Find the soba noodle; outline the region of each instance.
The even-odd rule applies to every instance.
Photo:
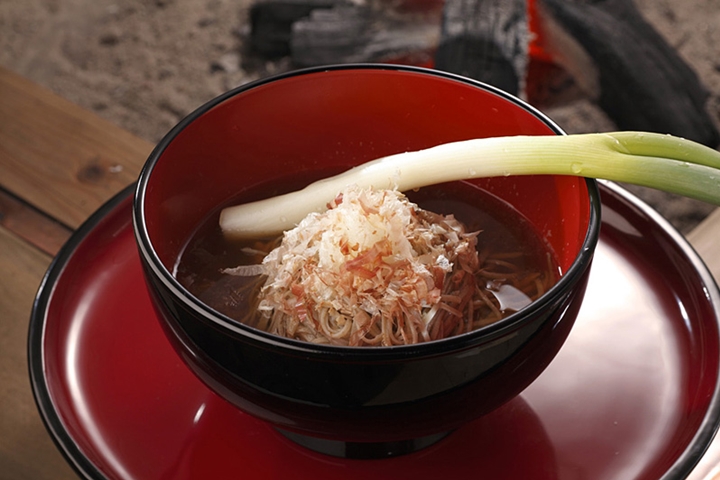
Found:
[[[282,336],[311,342],[353,346],[392,346],[431,341],[468,332],[489,324],[526,305],[544,293],[555,280],[549,271],[527,270],[517,261],[523,253],[491,251],[487,246],[477,248],[479,232],[467,232],[465,226],[451,215],[445,216],[421,209],[397,191],[363,189],[352,186],[340,194],[323,214],[310,214],[295,228],[286,232],[279,243],[264,259],[261,264],[225,269],[223,273],[245,276],[263,274],[264,281],[253,282],[247,287],[256,289],[256,305],[242,321],[251,326]]]

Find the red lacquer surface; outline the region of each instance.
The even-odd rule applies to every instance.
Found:
[[[166,268],[172,269],[185,242],[211,211],[230,201],[249,201],[274,195],[380,157],[469,139],[518,135],[554,135],[560,133],[543,115],[499,91],[438,72],[406,71],[392,67],[386,69],[352,67],[293,74],[246,86],[214,101],[213,107],[191,115],[159,144],[157,161],[153,159],[141,208],[150,242]],[[561,268],[567,269],[575,259],[586,233],[587,215],[585,180],[570,176],[539,177],[515,175],[471,182],[489,186],[493,193],[510,203],[534,225],[556,251]]]
[[[196,379],[172,350],[151,310],[132,233],[130,197],[103,217],[76,248],[52,286],[44,311],[44,328],[41,339],[42,357],[30,359],[41,364],[45,383],[36,387],[50,395],[41,409],[71,461],[110,478],[156,479],[225,478],[270,479],[311,478],[315,479],[480,478],[508,479],[659,478],[689,447],[710,407],[717,381],[718,357],[717,313],[694,264],[666,231],[616,192],[603,187],[603,228],[585,303],[570,337],[550,367],[520,396],[493,413],[463,427],[435,445],[420,452],[388,460],[352,461],[315,454],[291,443],[267,425],[235,409]]]

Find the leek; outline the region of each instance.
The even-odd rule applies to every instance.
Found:
[[[514,136],[477,139],[449,143],[422,150],[387,156],[355,167],[343,173],[311,184],[299,191],[255,202],[229,207],[221,212],[220,225],[225,235],[249,238],[276,234],[293,227],[309,213],[323,211],[330,200],[348,185],[407,191],[432,184],[471,178],[516,175],[547,174],[570,175],[609,180],[645,186],[720,205],[720,152],[692,141],[668,135],[644,132],[613,132],[607,133],[542,136]]]

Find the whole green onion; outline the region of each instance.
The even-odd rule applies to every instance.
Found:
[[[405,191],[443,182],[473,178],[515,175],[548,174],[570,175],[609,180],[645,186],[720,205],[720,152],[692,141],[668,135],[644,132],[612,132],[608,133],[541,136],[513,136],[478,139],[449,143],[422,150],[392,155],[362,164],[336,176],[318,181],[298,191],[259,201],[226,208],[221,212],[220,225],[225,234],[237,237],[255,237],[276,234],[293,227],[310,212],[324,210],[328,202],[348,185]]]

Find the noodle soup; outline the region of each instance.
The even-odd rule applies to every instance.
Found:
[[[567,339],[581,306],[600,229],[600,199],[596,181],[570,176],[510,176],[445,185],[408,195],[426,209],[451,212],[474,228],[483,230],[477,241],[493,232],[502,238],[481,241],[505,251],[520,245],[528,263],[544,268],[549,255],[563,269],[557,282],[529,307],[477,330],[447,338],[396,347],[347,347],[288,339],[241,323],[208,306],[213,291],[225,281],[219,270],[238,265],[239,245],[225,244],[217,225],[220,208],[285,193],[378,157],[464,139],[513,135],[551,135],[563,133],[554,123],[522,101],[486,85],[443,72],[392,65],[341,65],[293,72],[244,85],[205,104],[177,125],[153,151],[139,177],[133,209],[133,225],[148,291],[160,325],[178,356],[209,389],[242,411],[294,435],[294,442],[330,454],[372,447],[369,456],[383,458],[398,454],[398,443],[413,451],[493,410],[519,394],[544,371]],[[255,300],[250,296],[236,295],[226,304],[216,305],[242,320]],[[509,230],[512,240],[504,240],[491,224],[496,221]],[[500,199],[486,198],[471,185],[480,186]],[[332,448],[318,447],[318,440],[329,440]],[[476,210],[489,213],[488,220]]]
[[[176,277],[192,294],[222,314],[252,327],[299,340],[345,346],[388,346],[436,340],[469,332],[495,322],[523,308],[547,291],[559,278],[560,272],[552,250],[537,234],[528,221],[507,204],[470,183],[456,182],[451,184],[428,187],[407,194],[408,199],[422,209],[442,215],[451,215],[463,224],[466,232],[478,232],[473,239],[473,248],[477,250],[477,266],[471,275],[457,269],[445,279],[441,286],[437,305],[414,314],[405,306],[403,315],[396,314],[384,319],[367,308],[350,313],[351,305],[329,314],[318,309],[317,313],[304,311],[297,315],[285,314],[268,316],[258,312],[259,294],[266,276],[254,274],[237,276],[222,272],[240,265],[260,265],[266,254],[280,242],[279,237],[240,242],[225,239],[218,226],[217,213],[209,216],[187,244],[176,268]],[[362,328],[347,323],[363,317]]]

